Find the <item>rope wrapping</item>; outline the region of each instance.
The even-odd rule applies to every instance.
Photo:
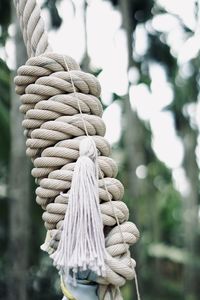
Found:
[[[51,52],[43,22],[40,16],[40,11],[35,1],[16,0],[15,3],[29,57],[25,65],[19,68],[15,79],[16,91],[20,96],[21,103],[20,110],[24,115],[23,127],[26,138],[27,154],[33,162],[34,167],[32,173],[39,185],[36,191],[36,201],[45,211],[42,216],[46,228],[52,237],[51,246],[55,251],[57,249],[64,218],[68,205],[68,199],[75,163],[79,156],[79,143],[85,136],[85,128],[80,113],[80,108],[83,115],[87,132],[93,138],[99,153],[98,159],[99,171],[99,182],[98,180],[100,206],[104,228],[106,250],[109,258],[106,262],[106,276],[97,280],[99,284],[99,300],[121,300],[122,298],[119,288],[124,285],[126,281],[135,278],[135,261],[130,257],[129,246],[135,243],[139,237],[139,232],[135,224],[128,221],[129,213],[127,206],[122,201],[124,189],[120,181],[115,178],[118,172],[116,163],[109,157],[111,153],[110,146],[104,137],[105,133],[105,125],[102,119],[102,106],[99,99],[101,89],[98,80],[92,75],[81,71],[79,65],[70,57],[57,54]],[[74,95],[74,87],[79,100],[79,106]],[[74,85],[73,89],[72,78]]]

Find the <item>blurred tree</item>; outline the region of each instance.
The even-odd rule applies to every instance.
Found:
[[[183,196],[183,216],[184,244],[185,248],[193,258],[198,257],[198,246],[200,241],[199,228],[199,206],[200,202],[199,185],[199,171],[196,154],[197,152],[198,137],[199,135],[197,125],[192,122],[192,117],[189,113],[188,108],[192,105],[197,105],[199,90],[199,58],[197,58],[190,62],[195,69],[191,77],[184,82],[184,85],[174,83],[174,89],[176,93],[176,101],[171,108],[176,121],[176,128],[182,140],[184,148],[184,156],[183,165],[186,174],[189,187],[188,193]],[[184,281],[183,285],[186,299],[197,300],[200,291],[199,286],[200,282],[198,274],[200,270],[196,264],[195,259],[192,259],[185,263]],[[179,79],[184,81],[180,74],[180,70],[178,69],[173,80],[177,81]]]
[[[0,43],[1,45],[5,45],[5,42],[8,36],[8,32],[7,30],[10,23],[11,9],[11,0],[1,0],[0,5],[0,26],[1,30],[0,39]]]
[[[7,258],[6,254],[7,246],[8,233],[6,230],[8,223],[8,209],[7,186],[8,171],[9,155],[10,143],[9,124],[10,92],[10,71],[6,63],[3,59],[0,59],[0,133],[1,131],[0,138],[0,203],[1,207],[0,212],[0,272],[0,299],[5,299],[6,295],[6,284]],[[2,0],[0,4],[0,44],[1,50],[5,45],[5,43],[8,36],[8,28],[10,20],[10,1],[4,1]]]
[[[182,70],[183,66],[179,61],[166,30],[156,30],[153,25],[153,21],[158,17],[169,16],[169,12],[161,6],[160,2],[151,0],[109,0],[115,9],[118,9],[122,17],[122,25],[127,38],[128,60],[128,73],[134,69],[138,75],[134,83],[129,77],[129,89],[134,85],[143,84],[151,94],[152,90],[151,64],[154,63],[162,67],[167,76],[167,81],[170,85],[174,95],[174,99],[170,105],[165,107],[165,111],[173,115],[176,132],[181,139],[184,150],[184,158],[182,166],[189,186],[188,193],[181,195],[175,188],[172,176],[172,171],[156,157],[152,144],[152,129],[149,122],[141,120],[136,110],[132,108],[129,97],[129,90],[125,96],[113,95],[113,100],[121,106],[123,113],[123,127],[122,136],[116,151],[121,152],[124,158],[124,162],[120,170],[119,175],[125,184],[126,189],[125,198],[130,208],[131,219],[138,225],[143,237],[133,254],[138,262],[138,271],[143,297],[147,300],[167,300],[171,299],[182,300],[198,300],[200,290],[200,280],[198,274],[200,270],[198,247],[200,246],[199,231],[199,173],[196,155],[197,142],[199,137],[199,130],[192,111],[196,110],[199,94],[199,61],[198,54],[187,62],[184,66],[190,71],[185,76]],[[27,273],[28,287],[28,299],[35,300],[56,299],[59,294],[57,287],[56,272],[45,255],[40,254],[39,245],[44,231],[41,220],[41,211],[35,204],[31,204],[30,227],[30,267]],[[8,171],[10,137],[9,133],[9,122],[10,96],[9,87],[10,71],[5,61],[1,59],[0,64],[0,128],[1,132],[0,147],[0,162],[1,166],[0,183],[6,182]],[[5,282],[4,272],[7,262],[2,254],[6,247],[7,204],[8,200],[4,195],[0,193],[1,208],[0,213],[1,223],[4,227],[0,231],[0,298],[5,299]],[[10,22],[10,1],[2,0],[0,4],[0,24],[1,28],[0,43],[4,47],[8,37],[8,26]],[[58,28],[62,22],[57,5],[60,1],[44,0],[44,7],[48,9],[50,13],[52,28]],[[82,63],[82,67],[86,70],[91,70],[92,61],[88,54],[87,43],[87,29],[86,22],[88,1],[84,1],[85,10],[84,15],[84,24],[86,45]],[[174,14],[173,16],[177,21],[185,42],[196,36],[197,29],[191,30],[179,16]],[[146,50],[141,55],[136,51],[137,33],[142,28],[147,38]],[[15,169],[15,162],[12,166],[10,182],[13,187],[10,191],[12,198],[17,195],[14,189],[19,179]],[[9,200],[14,214],[11,220],[12,227],[17,216],[23,213],[22,207],[25,197],[20,201],[18,193],[18,207],[21,211],[15,211],[13,200]],[[124,287],[124,300],[133,300],[133,282]],[[15,131],[20,130],[11,123],[11,146],[17,142]],[[13,101],[11,119],[15,122],[18,117],[17,108],[17,101]],[[193,17],[197,22],[196,28],[198,28],[198,0]],[[10,157],[16,157],[21,149],[15,148]],[[13,227],[12,239],[20,232]],[[17,249],[26,253],[26,242],[22,241],[25,249]],[[19,263],[24,271],[24,264],[19,256]],[[19,251],[12,259],[18,260]],[[24,162],[20,156],[19,163],[24,166]],[[13,244],[12,253],[16,249],[17,245]],[[101,70],[92,70],[97,75]],[[34,193],[34,183],[30,190]],[[20,300],[25,298],[23,291]],[[140,171],[142,166],[143,173],[141,177]],[[25,291],[24,283],[20,286]],[[23,215],[24,223],[27,216]],[[25,276],[22,271],[21,279]],[[14,268],[17,262],[13,262]]]
[[[0,130],[1,134],[0,143],[0,160],[1,168],[5,169],[8,165],[9,155],[10,140],[9,129],[9,116],[10,102],[9,95],[8,90],[9,92],[10,75],[10,71],[8,67],[5,62],[1,59],[0,60],[0,83],[1,81],[0,90]],[[3,176],[3,174],[0,175]]]
[[[57,295],[54,290],[54,284],[52,284],[52,289],[47,288],[49,280],[49,272],[53,275],[52,268],[45,269],[38,277],[38,269],[44,270],[43,261],[40,256],[39,246],[41,242],[42,232],[44,236],[44,230],[41,218],[41,212],[35,204],[31,205],[32,215],[29,210],[30,202],[30,197],[35,199],[35,184],[32,184],[30,189],[30,161],[25,154],[25,143],[22,126],[21,127],[22,116],[19,110],[19,97],[15,94],[13,80],[13,76],[10,76],[10,71],[6,63],[6,51],[5,54],[5,60],[0,59],[0,128],[1,132],[0,147],[0,163],[1,167],[0,178],[0,197],[1,205],[0,216],[2,217],[0,223],[1,228],[0,233],[0,254],[1,258],[0,265],[0,299],[17,299],[24,300],[28,298],[33,299],[38,298],[38,289],[46,291],[46,296],[52,298],[52,294]],[[0,42],[1,46],[5,47],[6,43],[10,37],[8,31],[11,20],[16,28],[14,40],[16,50],[15,54],[16,68],[25,63],[27,57],[21,33],[15,15],[15,11],[12,5],[12,20],[11,19],[11,1],[5,1],[0,2]],[[54,2],[50,1],[46,1],[45,5],[49,10],[53,27],[58,28],[61,24],[61,20]],[[8,198],[2,193],[4,185],[8,188]],[[37,270],[34,268],[30,269],[30,264],[38,264]],[[6,284],[7,286],[7,297],[6,294]],[[39,237],[35,241],[35,236]],[[34,247],[29,247],[31,243]],[[8,207],[9,209],[9,219],[8,216]],[[37,247],[37,251],[33,250]],[[52,281],[56,279],[52,277]]]
[[[10,167],[9,170],[9,190],[8,194],[9,198],[9,242],[8,263],[9,267],[7,291],[8,291],[8,300],[20,299],[21,300],[26,300],[28,296],[27,293],[27,274],[28,270],[29,248],[30,222],[30,213],[29,209],[30,197],[30,163],[25,153],[25,139],[23,134],[23,130],[21,125],[23,117],[19,110],[20,101],[14,90],[14,83],[11,83],[11,108],[10,113],[11,135]],[[15,16],[15,11],[13,11],[13,22],[16,27],[16,33],[14,39],[16,52],[16,59],[17,67],[25,63],[26,57],[26,51],[18,23]]]
[[[51,24],[52,28],[57,29],[61,26],[62,22],[62,18],[60,17],[56,4],[61,1],[59,0],[45,0],[44,5],[43,3],[43,8],[47,8],[49,12],[51,19]]]
[[[138,70],[139,80],[133,84],[144,83],[151,90],[150,64],[154,62],[162,66],[165,70],[174,92],[174,99],[172,105],[166,108],[173,114],[176,125],[177,134],[181,137],[185,153],[183,165],[190,187],[189,194],[181,199],[181,195],[176,191],[173,183],[171,171],[157,160],[152,150],[151,139],[151,127],[138,118],[137,114],[131,107],[128,95],[124,98],[124,119],[125,125],[123,133],[124,144],[126,151],[126,166],[123,173],[123,178],[127,178],[129,205],[135,210],[136,222],[141,226],[141,230],[144,237],[141,243],[138,260],[142,262],[144,273],[141,269],[141,279],[144,292],[144,297],[150,297],[149,291],[150,283],[152,287],[152,299],[161,299],[172,297],[188,299],[198,299],[198,289],[199,285],[197,272],[199,271],[194,259],[184,261],[185,269],[185,280],[184,289],[168,289],[169,282],[163,289],[163,283],[167,277],[161,274],[167,274],[164,270],[166,266],[161,258],[155,255],[153,274],[145,264],[145,254],[150,269],[152,265],[148,257],[148,248],[151,243],[163,242],[167,244],[173,244],[179,247],[185,247],[192,257],[197,257],[198,233],[198,207],[199,203],[198,174],[198,168],[196,158],[196,150],[198,134],[197,128],[192,121],[191,117],[188,113],[188,103],[195,103],[198,98],[198,80],[199,68],[198,59],[190,62],[190,68],[194,70],[191,77],[184,80],[180,75],[181,66],[174,54],[168,41],[166,32],[159,32],[153,29],[151,23],[154,17],[162,14],[167,16],[167,11],[156,2],[151,1],[111,0],[112,4],[121,10],[123,26],[126,32],[128,53],[129,58],[128,69],[134,68]],[[146,52],[141,56],[135,52],[134,45],[137,30],[142,23],[148,39],[148,46]],[[141,180],[136,175],[136,170],[139,165],[147,165],[147,178]],[[192,36],[192,32],[177,15],[186,40]],[[185,229],[180,233],[181,221]],[[179,281],[183,276],[183,272],[179,269],[180,274]],[[148,234],[149,244],[144,241]],[[146,209],[148,213],[148,218],[144,218]],[[156,170],[151,178],[152,168]],[[121,99],[116,94],[114,99]],[[146,286],[149,294],[145,294]]]
[[[124,98],[122,105],[124,113],[123,143],[125,151],[125,161],[127,173],[125,178],[127,178],[127,191],[128,202],[130,209],[130,215],[132,220],[139,226],[139,203],[143,193],[142,184],[144,188],[144,182],[141,181],[136,174],[136,168],[142,165],[146,165],[146,157],[144,149],[145,140],[146,134],[145,129],[143,125],[138,118],[136,112],[132,110],[130,100],[129,91],[131,84],[129,81],[127,94]],[[122,16],[122,25],[125,31],[126,35],[128,53],[128,65],[127,74],[130,70],[133,67],[139,68],[138,67],[133,60],[133,49],[134,45],[133,34],[137,25],[137,21],[133,17],[136,10],[134,1],[124,0],[120,0],[119,3]],[[139,254],[141,248],[135,248],[139,251],[134,250],[133,256],[136,260],[139,267],[141,258]],[[131,294],[134,295],[135,290],[134,285],[130,285],[132,286],[132,290]]]

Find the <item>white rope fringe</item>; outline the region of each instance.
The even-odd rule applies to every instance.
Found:
[[[80,142],[80,156],[76,163],[73,175],[69,197],[68,208],[66,212],[60,241],[57,249],[51,256],[56,266],[64,275],[68,276],[71,269],[75,276],[80,271],[90,270],[103,277],[105,274],[105,264],[104,260],[106,255],[104,235],[103,232],[103,226],[99,204],[98,183],[97,152],[96,146],[92,138],[87,137]]]

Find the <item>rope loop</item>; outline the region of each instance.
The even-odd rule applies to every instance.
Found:
[[[98,98],[100,94],[100,85],[98,81],[93,75],[83,72],[73,58],[54,53],[47,53],[28,59],[25,65],[20,67],[15,78],[16,91],[20,96],[21,102],[20,111],[26,115],[22,124],[25,129],[25,134],[27,137],[27,154],[33,159],[40,156],[43,149],[50,146],[54,146],[58,141],[65,140],[69,138],[77,137],[85,134],[84,129],[79,113],[79,108],[73,97],[73,87],[71,81],[72,76],[77,92],[80,97],[80,103],[83,113],[86,114],[86,126],[91,135],[98,135],[103,136],[105,132],[105,126],[100,118],[102,115],[102,107]],[[66,60],[68,67],[66,69]]]

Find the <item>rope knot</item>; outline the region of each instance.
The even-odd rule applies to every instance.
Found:
[[[106,253],[103,228],[103,222],[101,217],[101,213],[99,200],[98,179],[97,148],[92,138],[88,136],[80,142],[80,156],[77,161],[74,169],[69,196],[68,208],[66,212],[60,241],[57,249],[51,256],[58,269],[68,277],[70,270],[76,276],[79,271],[91,270],[99,276],[105,276],[105,261]]]
[[[19,68],[18,75],[15,79],[16,91],[20,96],[22,104],[20,110],[25,116],[23,124],[27,138],[27,155],[31,157],[35,165],[34,175],[38,179],[39,187],[36,191],[37,195],[37,201],[43,208],[47,208],[47,214],[54,212],[50,229],[58,228],[58,234],[54,234],[52,229],[49,236],[55,240],[54,261],[59,268],[65,272],[69,270],[76,274],[78,270],[91,270],[100,276],[105,276],[97,279],[100,286],[98,293],[100,299],[122,299],[118,288],[125,283],[125,279],[130,279],[136,276],[134,269],[135,265],[130,259],[129,246],[137,241],[139,234],[135,225],[128,222],[128,208],[120,203],[123,195],[123,185],[114,178],[117,172],[115,166],[107,156],[104,145],[97,144],[100,154],[105,156],[99,156],[99,173],[102,178],[98,182],[97,163],[97,151],[92,142],[87,137],[81,144],[78,158],[78,151],[79,137],[86,135],[102,137],[105,133],[104,123],[99,119],[102,115],[102,108],[98,98],[100,94],[100,85],[94,76],[80,71],[79,65],[70,57],[52,53],[49,45],[48,39],[36,0],[29,1],[19,0],[14,0],[28,54],[30,58],[25,65]],[[47,251],[52,245],[48,238],[42,248]],[[59,192],[67,190],[67,199]],[[85,125],[82,124],[82,112],[84,116]],[[107,227],[103,232],[103,225]],[[60,228],[64,228],[61,235]],[[78,159],[74,168],[74,162]],[[106,236],[104,243],[104,232]]]
[[[47,53],[28,59],[25,65],[20,67],[15,78],[16,91],[20,96],[21,102],[20,111],[25,114],[25,118],[22,124],[25,129],[25,134],[27,138],[27,155],[34,159],[40,156],[42,150],[48,146],[54,145],[57,141],[70,138],[69,131],[74,136],[79,136],[85,134],[80,118],[79,111],[81,106],[82,112],[88,115],[87,127],[89,135],[104,135],[104,125],[98,117],[102,115],[102,107],[98,98],[100,94],[100,85],[97,79],[92,75],[81,71],[79,66],[73,58],[55,53]],[[74,89],[80,99],[80,106],[74,100]],[[97,125],[97,122],[102,124]]]
[[[83,139],[80,143],[79,147],[79,151],[80,157],[87,156],[85,157],[89,157],[94,163],[96,161],[98,154],[97,155],[97,150],[96,145],[94,141],[91,137],[87,137]]]

